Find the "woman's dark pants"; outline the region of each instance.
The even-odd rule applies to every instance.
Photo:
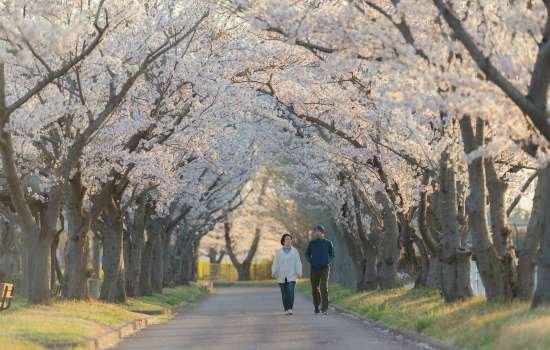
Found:
[[[296,282],[292,281],[291,282],[279,283],[279,284],[281,291],[282,298],[284,309],[285,311],[293,309],[294,299],[294,294],[295,286]]]

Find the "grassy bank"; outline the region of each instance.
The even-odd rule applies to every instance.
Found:
[[[401,289],[362,293],[355,293],[350,289],[337,285],[330,285],[330,299],[332,303],[361,314],[367,318],[400,328],[412,330],[457,346],[469,349],[495,349],[506,350],[531,349],[535,350],[550,349],[550,308],[542,308],[534,311],[530,310],[528,303],[514,303],[508,304],[486,303],[484,298],[477,297],[465,302],[446,304],[436,290],[426,289]],[[307,283],[300,283],[298,289],[309,294],[309,287]]]
[[[185,286],[187,287],[166,288],[163,293],[148,297],[130,298],[127,305],[109,304],[94,300],[83,302],[60,301],[47,306],[31,306],[18,301],[8,310],[0,313],[0,349],[23,349],[27,350],[46,349],[48,345],[52,348],[56,343],[77,342],[102,334],[133,320],[151,316],[136,312],[141,310],[148,311],[158,310],[197,302],[207,291],[197,286]],[[160,322],[169,319],[169,315],[153,316]]]

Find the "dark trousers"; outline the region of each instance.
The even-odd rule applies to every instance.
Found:
[[[292,281],[291,282],[279,283],[279,284],[281,291],[282,298],[284,309],[285,311],[293,309],[294,299],[294,294],[295,286],[296,282]]]
[[[312,268],[311,271],[310,278],[312,290],[313,301],[316,309],[321,305],[321,311],[326,312],[328,309],[329,300],[328,299],[328,283],[330,271],[330,267],[326,266],[325,268],[321,269],[316,269]]]

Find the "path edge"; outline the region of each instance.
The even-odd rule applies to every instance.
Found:
[[[107,350],[119,344],[123,339],[140,331],[148,327],[148,326],[160,323],[157,318],[150,316],[136,319],[106,332],[100,335],[91,337],[82,341],[74,342],[58,342],[50,344],[44,344],[47,348],[54,349],[77,348],[87,350]],[[201,295],[200,299],[193,303],[187,303],[183,302],[179,305],[159,310],[158,315],[174,315],[187,310],[195,306],[200,302],[201,302],[211,293],[211,289],[205,288],[206,291]],[[133,312],[140,313],[139,311],[135,311]]]
[[[378,330],[381,330],[417,343],[423,343],[440,350],[467,350],[467,349],[448,344],[434,338],[421,334],[417,332],[392,326],[382,322],[370,319],[356,312],[334,304],[329,305],[339,313],[355,317],[372,327]]]

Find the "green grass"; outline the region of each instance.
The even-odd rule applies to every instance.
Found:
[[[467,301],[447,305],[437,291],[430,289],[406,289],[402,288],[393,290],[358,293],[339,285],[331,284],[329,294],[332,303],[358,313],[370,319],[379,321],[398,328],[410,330],[468,349],[498,350],[537,350],[550,349],[550,308],[531,310],[528,303],[488,303],[480,296]],[[297,288],[309,295],[310,289],[308,283],[300,283]]]
[[[171,307],[184,305],[197,302],[206,290],[197,286],[187,286],[164,289],[163,294],[156,294],[150,297],[130,298],[127,304],[121,305],[105,303],[94,300],[77,302],[65,301],[59,301],[47,306],[28,305],[18,299],[9,310],[0,313],[0,349],[46,349],[48,345],[59,343],[82,341],[90,337],[97,336],[133,320],[150,316],[134,311],[141,310],[160,310]],[[155,316],[156,321],[160,322],[169,319],[169,315]]]
[[[130,311],[146,311],[161,310],[166,308],[181,307],[196,303],[204,294],[204,290],[201,288],[178,287],[174,288],[168,288],[164,289],[163,294],[156,294],[153,296],[146,296],[138,298],[133,298],[128,301],[128,306]]]

